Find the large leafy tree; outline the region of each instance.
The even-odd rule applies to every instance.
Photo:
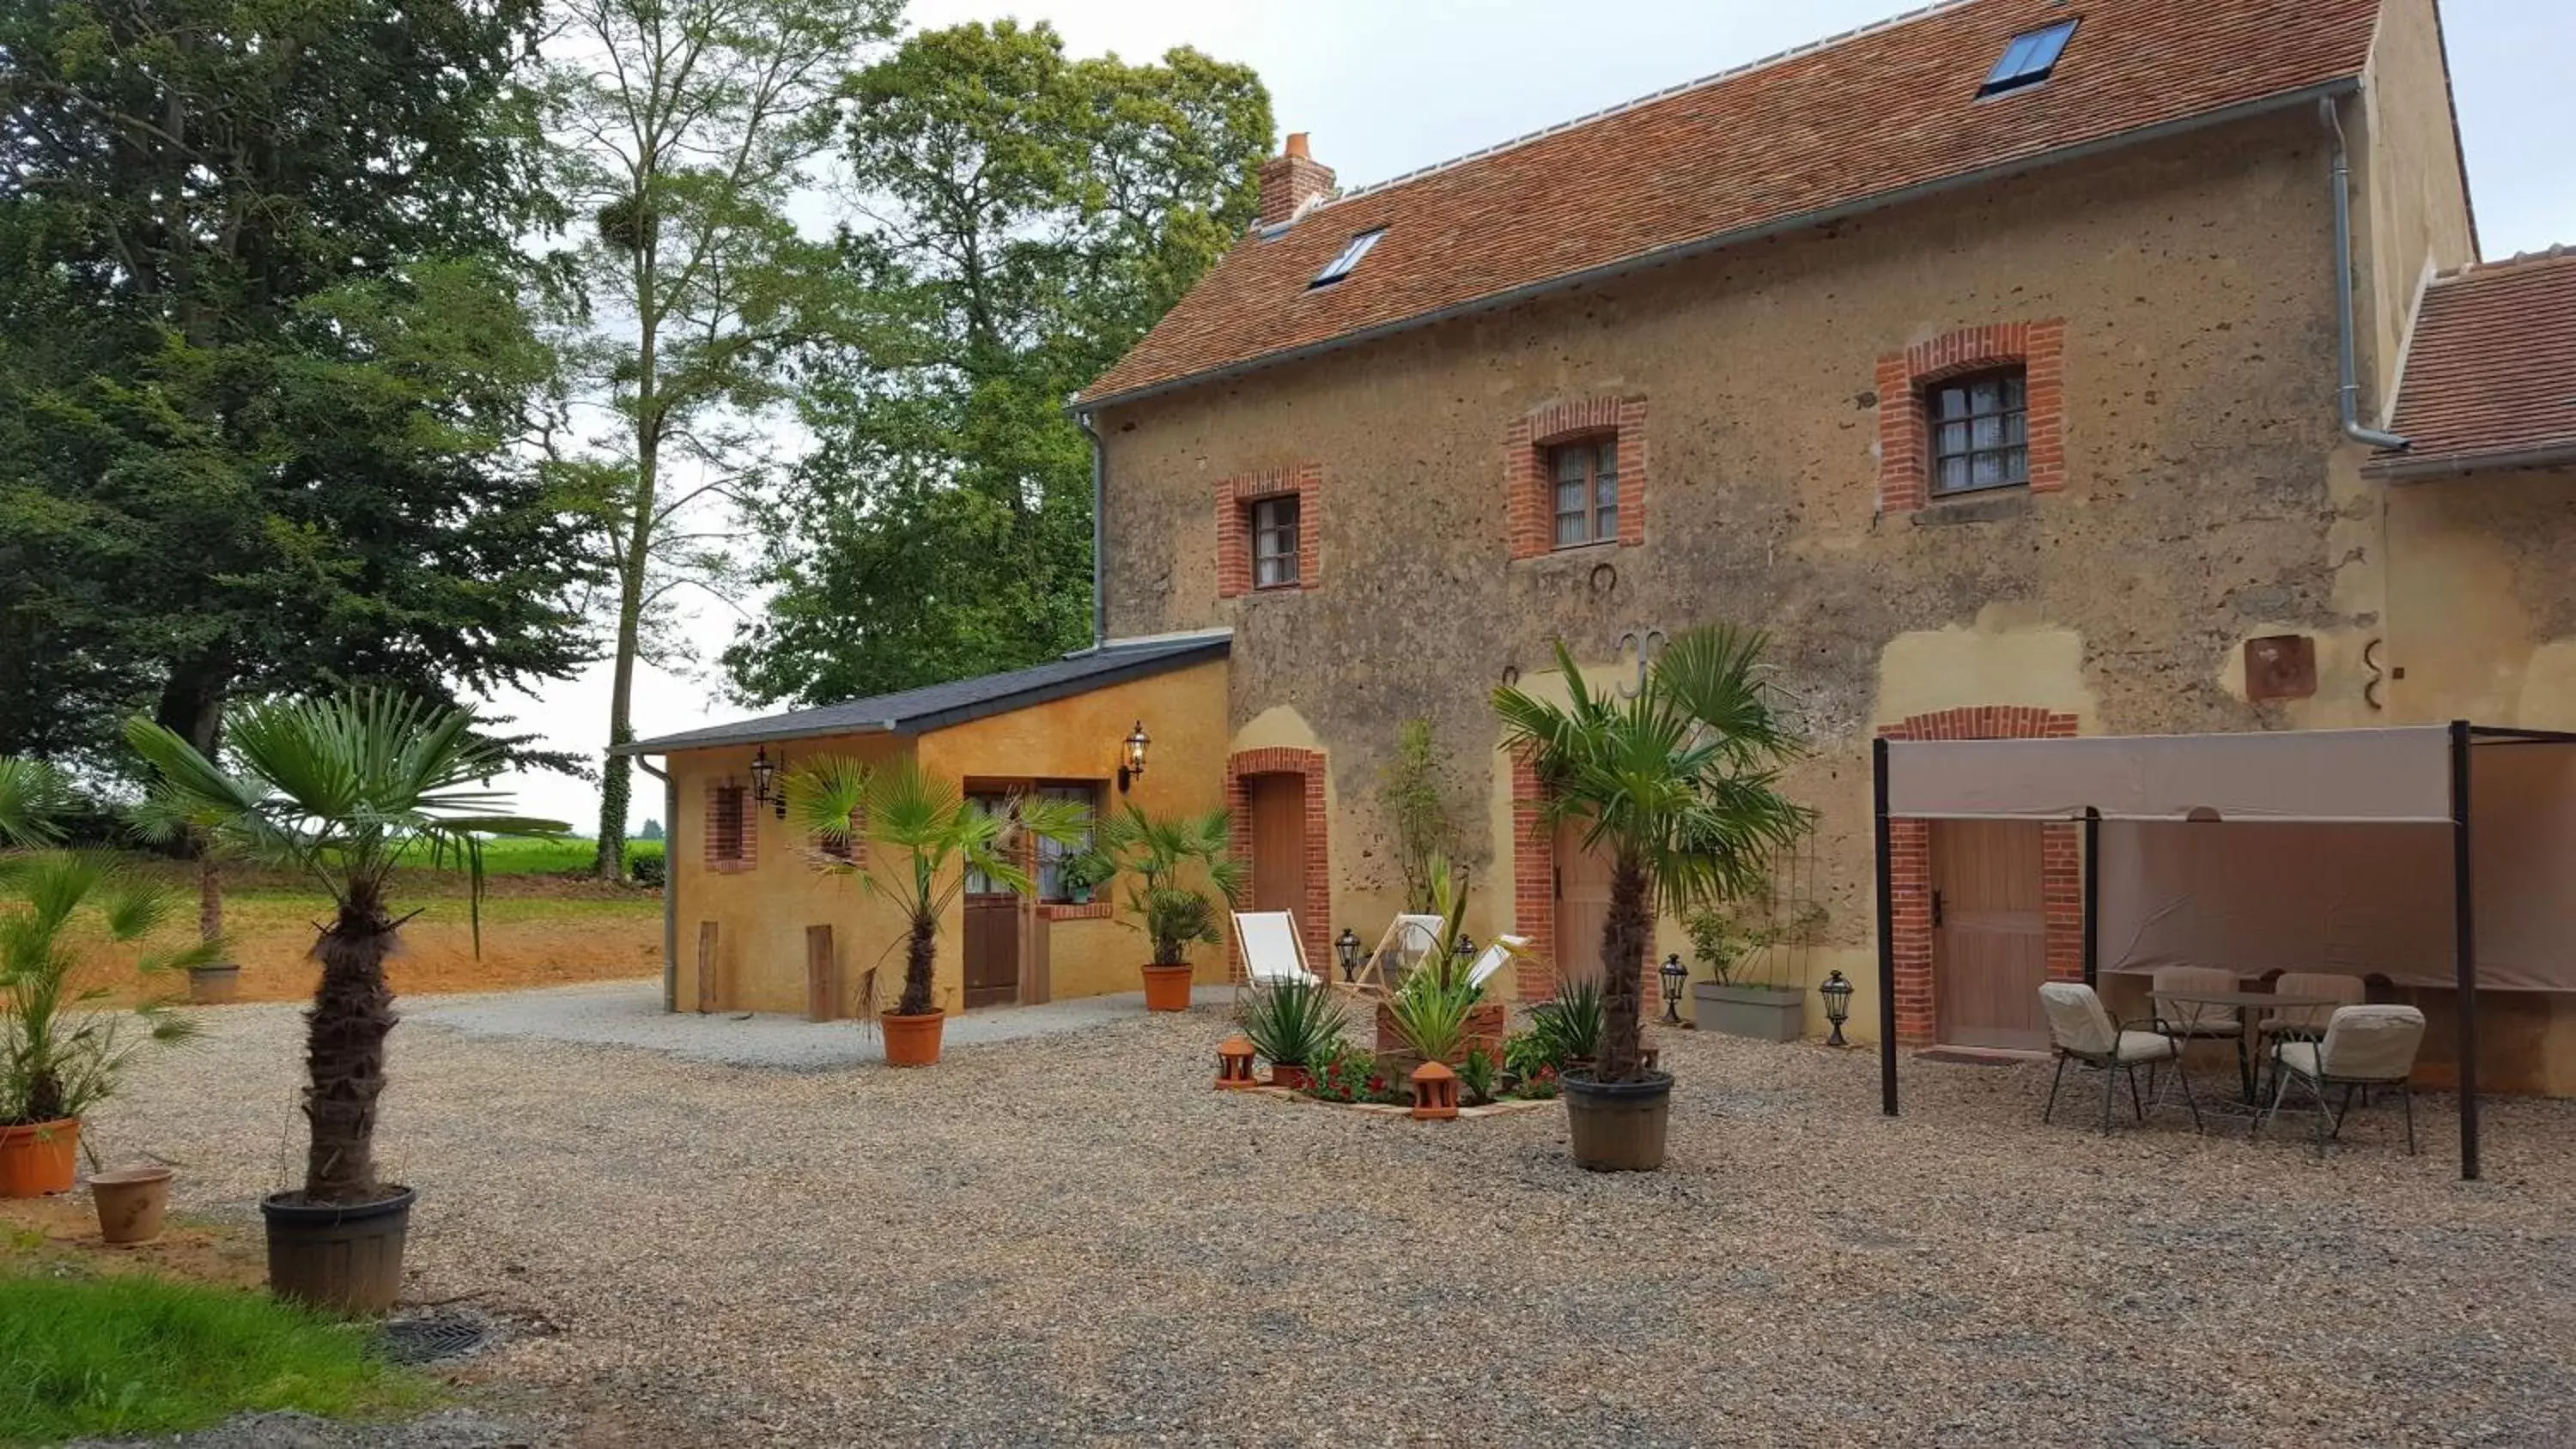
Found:
[[[1152,65],[1069,57],[1052,28],[1003,22],[919,33],[857,78],[846,156],[863,212],[838,239],[848,312],[805,348],[801,418],[817,445],[759,517],[771,601],[724,657],[737,694],[752,702],[845,698],[1026,664],[1088,641],[1091,507],[1088,445],[1063,404],[1165,312],[1257,214],[1255,172],[1273,131],[1268,96],[1254,72],[1179,48]]]
[[[227,700],[372,678],[442,697],[568,674],[586,648],[571,602],[577,528],[540,469],[514,447],[552,360],[521,313],[513,242],[547,211],[523,66],[539,20],[532,0],[144,0],[0,6],[0,546],[0,749],[103,754],[126,710],[140,705],[203,751],[214,748]]]
[[[1633,698],[1588,686],[1561,641],[1556,654],[1570,697],[1561,705],[1506,685],[1492,695],[1507,747],[1526,755],[1541,787],[1538,829],[1550,831],[1569,821],[1581,829],[1584,848],[1606,851],[1612,860],[1612,893],[1599,952],[1605,1027],[1597,1070],[1603,1082],[1639,1079],[1642,982],[1657,907],[1673,917],[1759,887],[1773,858],[1813,826],[1813,812],[1780,793],[1780,770],[1803,753],[1801,742],[1772,709],[1764,684],[1765,636],[1720,625],[1691,629],[1670,640]]]
[[[835,276],[830,246],[801,236],[789,207],[838,125],[838,100],[865,46],[890,34],[900,0],[561,0],[549,92],[555,186],[582,219],[575,248],[565,256],[578,283],[584,385],[570,396],[571,408],[606,408],[605,424],[568,428],[603,529],[613,670],[595,870],[608,879],[622,874],[633,762],[613,749],[631,739],[636,666],[669,636],[655,627],[674,591],[729,576],[727,512],[757,495],[772,461],[790,346],[810,329]]]

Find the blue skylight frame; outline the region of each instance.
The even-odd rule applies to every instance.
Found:
[[[2074,18],[2015,36],[1978,92],[1980,97],[1996,95],[2038,84],[2048,78],[2080,24],[2080,18]]]
[[[1386,228],[1378,227],[1355,234],[1342,251],[1316,275],[1310,283],[1310,289],[1327,286],[1346,278],[1384,235]]]

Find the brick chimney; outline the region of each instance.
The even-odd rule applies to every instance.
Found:
[[[1311,159],[1307,133],[1291,133],[1286,139],[1284,154],[1264,162],[1259,173],[1259,223],[1266,227],[1291,220],[1317,201],[1332,194],[1336,173]]]

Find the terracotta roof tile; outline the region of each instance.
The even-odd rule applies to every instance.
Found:
[[[2392,428],[2413,445],[2404,454],[2382,455],[2372,470],[2407,472],[2473,467],[2561,449],[2576,452],[2576,250],[2560,249],[2542,255],[2469,268],[2433,281],[2423,298],[2405,362]]]
[[[1520,288],[2146,128],[2357,77],[2365,69],[2380,0],[1959,0],[1332,201],[1281,232],[1241,241],[1129,354],[1085,390],[1085,399],[1111,398],[1478,302]],[[1978,88],[2013,36],[2073,17],[2082,24],[2045,84],[1980,102]],[[1347,281],[1311,291],[1306,284],[1356,233],[1383,226],[1387,233]]]

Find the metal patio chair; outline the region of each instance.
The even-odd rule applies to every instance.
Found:
[[[2372,1086],[2394,1086],[2403,1094],[2408,1155],[2416,1154],[2410,1074],[2425,1031],[2425,1017],[2416,1007],[2400,1005],[2360,1005],[2335,1008],[2321,1041],[2283,1041],[2271,1049],[2275,1083],[2272,1105],[2255,1119],[2249,1139],[2281,1110],[2293,1084],[2305,1088],[2316,1104],[2315,1150],[2321,1160],[2329,1139],[2337,1137],[2356,1091]],[[2329,1105],[2326,1090],[2338,1086],[2344,1088],[2340,1105]]]
[[[2183,1060],[2180,1040],[2158,1021],[2127,1026],[2115,1024],[2092,987],[2074,982],[2047,982],[2039,989],[2057,1060],[2043,1122],[2050,1121],[2067,1062],[2076,1061],[2103,1070],[2105,1085],[2102,1131],[2109,1134],[2116,1084],[2122,1072],[2128,1075],[2135,1117],[2142,1125],[2149,1111],[2163,1106],[2164,1091],[2157,1086],[2158,1068],[2169,1062],[2175,1070],[2167,1082],[2179,1082],[2197,1133],[2203,1125]],[[2149,1071],[2149,1092],[2142,1098],[2136,1073],[2142,1066]]]

